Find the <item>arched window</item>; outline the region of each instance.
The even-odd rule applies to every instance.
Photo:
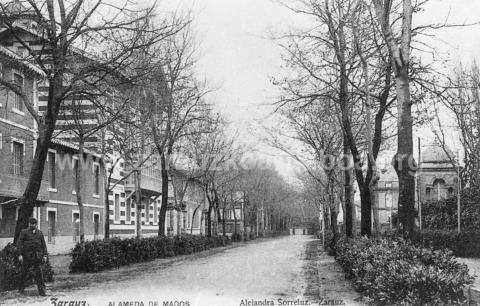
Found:
[[[426,198],[427,200],[431,200],[431,189],[432,188],[428,187],[426,189]]]
[[[445,181],[442,179],[436,179],[433,183],[433,198],[438,201],[442,200],[447,198],[447,189],[445,185]]]

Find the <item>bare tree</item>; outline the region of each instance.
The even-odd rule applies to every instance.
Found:
[[[391,63],[395,78],[396,95],[397,105],[397,152],[394,158],[394,167],[397,173],[399,184],[399,195],[398,202],[400,222],[401,222],[404,235],[410,236],[414,229],[415,207],[415,201],[414,196],[415,184],[413,172],[417,169],[413,156],[413,143],[412,132],[413,128],[412,105],[410,97],[410,81],[412,26],[412,17],[414,9],[411,0],[402,0],[402,21],[400,33],[396,36],[392,27],[390,17],[392,10],[392,1],[372,0],[381,32],[388,48],[390,55]]]
[[[178,31],[180,24],[176,19],[165,19],[154,30],[148,26],[150,17],[154,11],[154,6],[143,10],[136,8],[128,0],[124,2],[100,0],[93,3],[80,0],[65,1],[61,0],[55,2],[51,0],[38,1],[28,0],[24,2],[27,11],[39,25],[34,29],[28,29],[29,35],[25,36],[19,34],[19,25],[15,22],[18,15],[12,14],[4,3],[0,4],[0,11],[4,17],[4,22],[11,34],[10,39],[19,42],[26,51],[26,58],[39,67],[45,74],[48,100],[44,111],[38,112],[28,94],[20,87],[1,77],[0,84],[6,87],[22,97],[22,101],[38,126],[38,136],[36,150],[26,189],[20,201],[19,215],[15,231],[14,241],[16,242],[21,229],[25,227],[32,212],[38,194],[49,145],[53,135],[62,104],[76,95],[77,88],[83,88],[82,84],[93,84],[103,81],[107,77],[122,73],[131,74],[127,79],[135,77],[134,71],[128,69],[132,54],[150,44],[155,43]],[[127,80],[123,78],[113,78],[119,86]],[[147,31],[151,34],[147,42],[141,39]],[[31,45],[32,35],[37,43]]]
[[[323,216],[330,215],[330,220],[324,224],[330,224],[334,244],[338,233],[337,223],[338,223],[337,217],[339,210],[339,199],[345,196],[342,189],[342,172],[338,166],[340,156],[343,161],[347,158],[349,163],[348,155],[342,157],[342,151],[344,148],[344,139],[342,130],[335,112],[334,104],[330,104],[327,100],[324,104],[313,104],[298,108],[294,107],[286,110],[285,106],[281,112],[290,128],[286,128],[283,130],[292,130],[292,135],[279,135],[277,130],[270,131],[267,142],[274,147],[283,151],[300,163],[304,168],[307,174],[318,184],[329,213]],[[296,147],[296,143],[291,144],[292,140],[299,141],[307,151],[303,153],[296,151],[291,147]],[[350,229],[353,227],[353,203],[351,209],[352,222]],[[345,211],[348,204],[343,207],[343,211]],[[322,121],[317,119],[322,117]],[[354,234],[353,231],[348,234]],[[346,231],[350,230],[346,227]]]
[[[452,72],[443,77],[439,84],[433,83],[435,85],[432,91],[432,98],[433,104],[427,105],[429,109],[425,109],[426,114],[433,128],[434,133],[437,140],[444,150],[450,161],[453,167],[457,167],[459,162],[458,157],[453,152],[448,149],[448,144],[452,135],[446,133],[447,127],[454,126],[457,130],[464,155],[463,159],[464,165],[461,170],[461,174],[462,186],[479,186],[480,182],[480,139],[479,135],[480,113],[480,72],[477,63],[473,63],[470,68],[459,64]],[[445,113],[449,113],[453,114],[453,122],[445,122]]]
[[[208,211],[206,215],[206,233],[209,237],[215,232],[212,223],[221,224],[221,219],[219,201],[219,186],[225,182],[220,179],[223,173],[231,167],[238,150],[235,146],[233,138],[228,137],[225,133],[226,123],[222,118],[218,117],[212,120],[203,122],[200,129],[209,132],[203,133],[191,133],[188,137],[188,149],[186,153],[189,159],[194,163],[196,170],[196,177],[202,182],[208,203]],[[211,221],[214,215],[216,220]]]
[[[286,43],[282,44],[287,56],[286,61],[291,69],[299,73],[294,76],[277,82],[284,93],[278,103],[280,108],[289,103],[300,109],[312,104],[327,103],[339,113],[337,119],[342,131],[344,143],[343,153],[353,155],[355,177],[360,190],[361,206],[361,235],[371,235],[371,219],[372,197],[371,185],[375,180],[376,167],[375,162],[384,139],[386,114],[393,101],[390,96],[391,84],[391,70],[386,49],[377,36],[369,7],[361,0],[326,0],[324,1],[298,1],[296,6],[288,6],[295,12],[313,17],[315,22],[310,29],[285,35]],[[344,177],[345,182],[344,199],[348,223],[347,230],[351,234],[352,199],[351,174],[345,170]],[[375,120],[366,120],[364,114],[366,104],[369,111],[375,110]],[[363,77],[365,67],[372,72],[373,79]],[[369,84],[367,92],[364,84]],[[363,167],[366,159],[368,167]],[[344,164],[349,161],[345,157]]]
[[[205,82],[198,80],[193,69],[196,63],[196,46],[189,27],[185,27],[182,31],[173,36],[164,43],[155,47],[153,52],[163,54],[152,68],[152,73],[149,78],[150,84],[146,89],[148,115],[147,120],[152,139],[152,143],[160,157],[162,178],[162,204],[159,219],[159,235],[165,235],[164,231],[168,197],[168,183],[170,160],[175,145],[187,136],[193,133],[200,133],[204,131],[196,131],[190,127],[201,121],[209,120],[208,114],[209,106],[204,102],[204,97],[210,90],[206,88]]]

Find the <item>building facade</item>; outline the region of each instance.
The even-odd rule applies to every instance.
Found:
[[[136,236],[137,205],[141,205],[140,210],[142,236],[158,235],[158,221],[161,205],[161,190],[162,186],[161,171],[152,159],[146,162],[140,173],[140,189],[141,199],[137,199],[135,176],[127,174],[133,169],[124,160],[114,165],[106,164],[97,151],[99,139],[97,134],[85,140],[84,156],[80,157],[71,124],[81,124],[86,128],[97,125],[92,112],[94,106],[89,100],[73,101],[67,99],[63,103],[56,127],[55,137],[51,143],[33,216],[39,220],[39,226],[45,236],[50,253],[67,253],[79,239],[79,228],[80,214],[75,186],[76,182],[75,170],[80,168],[82,180],[81,196],[84,209],[84,227],[86,240],[103,238],[105,221],[109,222],[111,236]],[[12,240],[18,214],[18,199],[22,197],[33,161],[38,133],[38,128],[22,99],[6,86],[0,86],[0,248]],[[16,38],[21,37],[33,51],[40,51],[42,47],[39,25],[35,19],[35,14],[24,7],[19,0],[14,0],[5,6],[5,15],[0,15],[0,72],[3,79],[11,80],[12,84],[23,88],[36,111],[41,115],[46,109],[48,98],[48,85],[43,71],[33,64],[30,54]],[[180,199],[172,181],[177,178],[176,172],[171,172],[167,208],[165,230],[170,236],[185,233],[204,234],[204,224],[205,196],[201,183],[180,175],[186,186]],[[73,107],[81,111],[79,122],[72,122]],[[105,173],[111,173],[108,195],[105,189]],[[6,25],[6,20],[13,25],[14,35]]]
[[[448,148],[444,148],[437,143],[434,143],[427,146],[421,153],[419,171],[416,172],[416,203],[418,212],[418,206],[428,201],[437,201],[455,196],[458,189],[458,181],[457,168],[455,165],[455,156]],[[394,216],[398,215],[398,180],[394,168],[390,168],[381,170],[379,179],[374,196],[374,200],[378,203],[379,213],[379,221],[383,229],[388,228],[392,228]],[[357,216],[360,215],[358,211]]]

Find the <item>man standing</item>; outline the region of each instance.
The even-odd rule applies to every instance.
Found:
[[[37,229],[37,220],[34,218],[29,218],[29,226],[27,229],[23,229],[20,234],[17,246],[19,253],[19,260],[22,265],[20,282],[19,287],[19,292],[23,294],[26,280],[29,270],[33,269],[34,276],[38,289],[39,295],[44,296],[46,295],[45,290],[45,286],[43,277],[42,264],[47,261],[47,250],[43,234],[40,230]]]

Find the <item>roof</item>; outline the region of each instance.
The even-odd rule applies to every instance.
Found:
[[[451,163],[451,159],[455,159],[455,156],[451,150],[447,147],[443,147],[439,144],[436,142],[427,147],[422,153],[421,159],[422,163]]]
[[[58,139],[52,139],[51,142],[53,144],[67,148],[72,150],[77,151],[79,150],[79,146],[73,143],[65,141]],[[88,149],[84,149],[84,153],[89,154],[96,157],[103,160],[102,155]]]
[[[12,51],[2,46],[0,46],[0,55],[4,56],[5,57],[9,60],[16,64],[18,64],[22,66],[30,71],[39,75],[45,78],[45,74],[43,70],[42,70],[37,66],[27,61],[16,54]]]

